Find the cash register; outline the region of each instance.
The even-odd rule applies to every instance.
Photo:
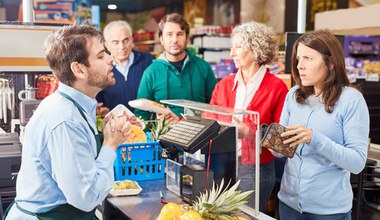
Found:
[[[178,123],[172,126],[168,132],[160,137],[160,144],[165,148],[178,149],[176,150],[192,154],[200,150],[205,156],[204,164],[182,164],[180,174],[180,195],[183,200],[189,202],[195,199],[200,193],[204,192],[207,188],[211,189],[213,182],[220,184],[221,180],[229,181],[233,184],[236,180],[236,145],[237,141],[236,134],[236,126],[226,124],[217,120],[221,118],[206,117],[214,114],[208,114],[204,112],[209,111],[215,108],[220,108],[217,106],[184,100],[164,100],[163,103],[205,110],[200,113],[188,114]]]

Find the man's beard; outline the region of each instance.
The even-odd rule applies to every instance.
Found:
[[[116,82],[114,77],[110,78],[109,79],[108,75],[105,76],[100,74],[92,73],[91,73],[89,77],[87,82],[89,86],[97,87],[101,89],[102,90],[112,86],[115,85]]]
[[[185,48],[184,50],[185,46],[183,47],[179,45],[177,45],[181,48],[177,51],[173,52],[170,51],[170,49],[167,51],[166,52],[175,57],[182,55],[184,52],[185,54]]]
[[[177,57],[184,53],[184,51],[180,51],[182,52],[177,52],[173,53],[169,52],[169,54],[175,57]]]

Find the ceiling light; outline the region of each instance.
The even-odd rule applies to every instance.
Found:
[[[113,10],[117,9],[117,5],[113,4],[109,4],[108,7],[109,10]]]

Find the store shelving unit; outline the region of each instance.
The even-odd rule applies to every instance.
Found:
[[[380,101],[378,97],[380,96],[380,84],[379,80],[380,68],[380,37],[352,36],[345,36],[344,51],[346,59],[347,74],[354,75],[357,84],[361,86],[364,97],[367,103],[370,115],[370,134],[371,142],[379,144],[380,142]]]
[[[232,31],[232,26],[201,26],[203,27],[198,27],[191,30],[192,34],[191,39],[193,45],[199,48],[199,53],[203,58],[206,61],[212,64],[218,63],[222,59],[230,59],[230,53],[231,44],[230,35]]]
[[[380,98],[379,100],[380,94],[380,82],[367,81],[364,79],[358,79],[356,83],[360,85],[361,87],[362,92],[367,104],[369,112],[370,118],[370,132],[369,136],[371,140],[371,144],[372,143],[380,144]]]
[[[230,35],[232,31],[233,26],[202,26],[191,29],[191,36],[192,48],[197,48],[193,51],[199,56],[203,58],[206,62],[210,63],[212,69],[217,79],[220,79],[229,74],[235,72],[235,66],[230,55],[231,43]]]
[[[346,60],[346,65],[348,70],[348,74],[356,74],[357,77],[362,78],[366,78],[370,74],[380,74],[380,37],[353,36],[346,36],[344,43],[344,49]]]
[[[139,51],[151,53],[151,54],[155,55],[163,51],[162,47],[159,41],[153,40],[147,40],[145,41],[140,41],[134,42],[135,48],[135,49]]]
[[[160,54],[163,50],[159,40],[157,38],[156,40],[155,33],[153,32],[144,32],[140,33],[135,33],[134,32],[133,37],[135,48],[133,48],[139,51],[151,53],[151,54],[156,55]]]
[[[231,47],[230,36],[228,35],[216,35],[202,34],[200,35],[194,35],[192,38],[193,45],[199,48],[199,51],[202,56],[204,60],[210,63],[217,63],[222,59],[229,59],[231,58],[229,54],[230,49]]]
[[[197,34],[192,36],[192,46],[197,48],[198,54],[201,57],[207,62],[210,63],[216,78],[221,78],[235,71],[235,67],[231,58],[230,53],[231,44],[230,35],[228,34],[206,33],[201,34]]]

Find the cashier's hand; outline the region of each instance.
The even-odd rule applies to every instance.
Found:
[[[308,143],[311,141],[313,133],[313,130],[308,128],[303,125],[294,125],[290,126],[286,126],[286,127],[288,130],[282,133],[281,132],[281,137],[290,137],[283,142],[285,144],[290,144],[291,147],[296,146],[302,143]]]
[[[128,116],[128,121],[133,125],[135,125],[141,128],[142,129],[144,129],[144,125],[142,121],[140,119],[133,115],[134,116],[130,116],[126,115]],[[125,114],[127,114],[126,112]]]
[[[117,147],[123,143],[125,143],[127,139],[131,132],[130,129],[131,124],[130,123],[127,116],[126,115],[120,116],[115,116],[111,114],[104,119],[103,133],[104,137],[103,146],[108,146],[116,150]]]
[[[101,102],[102,103],[98,103],[96,107],[96,115],[101,117],[102,118],[106,117],[105,116],[110,110],[109,108],[105,107],[103,103]]]
[[[164,114],[157,113],[157,119],[160,119],[165,118],[167,122],[169,122],[171,124],[177,124],[180,120],[180,118],[175,114],[171,111],[168,112],[170,113]]]

